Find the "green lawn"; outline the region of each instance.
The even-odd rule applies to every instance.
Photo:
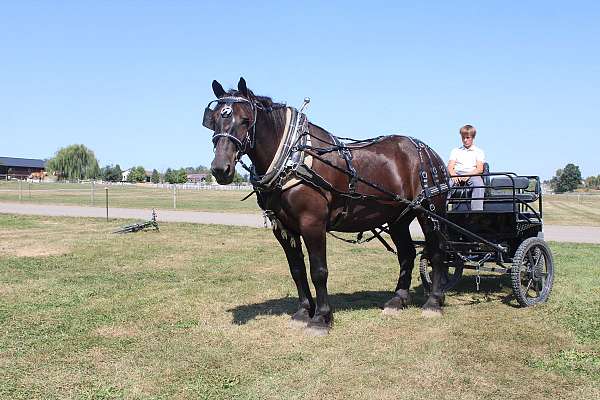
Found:
[[[600,397],[600,277],[597,270],[600,246],[551,243],[556,263],[555,286],[549,303],[531,308],[518,308],[510,292],[508,279],[484,277],[481,291],[476,293],[473,276],[465,276],[457,291],[449,293],[443,319],[424,319],[418,306],[425,300],[415,269],[412,292],[415,305],[396,317],[383,316],[380,309],[396,282],[398,267],[392,256],[375,243],[354,247],[335,240],[328,242],[330,275],[329,288],[335,312],[335,327],[327,337],[312,337],[287,326],[290,312],[294,311],[296,293],[282,252],[269,230],[211,225],[161,224],[161,232],[144,232],[120,236],[109,233],[117,224],[94,219],[0,216],[0,394],[1,399],[61,398],[104,399],[120,398],[283,399],[409,399],[438,398],[461,399],[591,399]]]

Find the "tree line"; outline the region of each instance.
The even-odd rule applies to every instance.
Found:
[[[81,144],[76,144],[59,149],[47,164],[47,170],[55,175],[59,180],[78,181],[82,180],[101,179],[108,182],[122,182],[124,172],[119,164],[100,167],[93,151]],[[188,174],[206,174],[205,183],[212,183],[213,179],[209,169],[202,165],[195,167],[189,167],[177,169],[167,168],[165,172],[161,173],[155,168],[148,174],[143,166],[132,167],[127,175],[127,181],[132,183],[143,182],[159,183],[163,182],[172,184],[188,182]],[[242,176],[236,171],[233,183],[241,183],[247,181],[247,176]]]
[[[81,180],[100,179],[110,182],[119,182],[123,180],[123,171],[119,164],[100,167],[93,151],[81,144],[74,144],[58,150],[54,156],[47,162],[47,169],[61,180],[77,181]],[[169,168],[162,174],[154,168],[149,175],[143,166],[136,166],[131,169],[127,177],[128,182],[146,182],[159,183],[164,182],[173,184],[178,183],[187,183],[189,174],[206,174],[206,182],[210,184],[213,180],[209,168],[201,166],[176,169]],[[579,166],[569,162],[563,169],[558,169],[553,177],[547,182],[553,191],[560,193],[568,192],[583,187],[600,190],[600,175],[587,177],[583,180]],[[236,170],[233,182],[240,183],[248,181],[248,175],[242,176]]]

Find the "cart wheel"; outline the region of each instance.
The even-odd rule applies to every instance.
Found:
[[[554,275],[554,266],[551,252],[545,241],[536,237],[532,237],[527,239],[521,243],[517,250],[513,259],[513,264],[511,270],[511,276],[513,291],[520,306],[529,306],[544,302],[548,299],[552,288]]]
[[[432,269],[429,260],[425,257],[421,255],[419,266],[419,268],[422,284],[424,288],[425,292],[430,292],[432,283]],[[463,270],[463,266],[457,267],[450,267],[454,270],[451,275],[448,270],[445,270],[443,274],[443,287],[442,291],[445,292],[449,290],[455,286],[458,282],[462,276]]]

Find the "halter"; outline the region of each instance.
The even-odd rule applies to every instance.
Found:
[[[255,142],[255,128],[257,117],[257,109],[262,107],[254,101],[238,96],[227,96],[209,102],[204,112],[203,125],[209,129],[214,131],[212,138],[212,141],[215,149],[219,139],[223,137],[229,139],[235,144],[238,154],[237,158],[239,159],[242,155],[246,153],[248,145],[252,148],[254,148]],[[246,133],[243,142],[229,132],[217,132],[215,122],[212,117],[214,110],[210,107],[214,104],[226,104],[221,111],[221,118],[233,118],[233,112],[231,106],[235,103],[245,103],[249,104],[252,110],[253,116],[252,122]]]

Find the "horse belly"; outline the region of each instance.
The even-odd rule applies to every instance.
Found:
[[[367,201],[348,200],[350,201],[347,207],[347,212],[344,214],[345,206],[335,208],[331,215],[329,225],[331,230],[343,232],[361,232],[370,230],[381,226],[381,225],[395,221],[406,206],[400,203]]]

